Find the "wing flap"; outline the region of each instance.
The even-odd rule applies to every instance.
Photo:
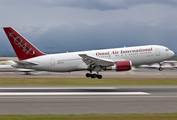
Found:
[[[85,54],[79,54],[79,56],[83,58],[83,62],[84,62],[88,65],[93,65],[106,66],[113,66],[115,62],[113,60],[100,58],[93,56]]]

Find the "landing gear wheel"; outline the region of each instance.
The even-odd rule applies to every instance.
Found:
[[[90,76],[93,80],[95,78],[102,79],[102,75],[99,75],[98,71],[97,74],[92,74],[92,71],[89,72],[91,73],[86,73],[86,75],[85,75],[88,79]]]
[[[25,75],[31,75],[31,72],[25,72]]]
[[[91,73],[91,77],[93,80],[94,77]]]
[[[86,77],[91,77],[91,74],[90,73],[86,73]]]
[[[159,67],[159,71],[162,71],[164,69],[161,67]]]
[[[98,80],[99,79],[102,79],[102,75],[97,75]]]
[[[91,78],[96,78],[97,76],[97,74],[93,74],[92,73]]]

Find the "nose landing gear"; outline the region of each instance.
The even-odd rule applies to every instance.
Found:
[[[159,67],[159,71],[162,71],[164,69],[161,67]]]
[[[160,66],[162,66],[162,63],[159,63],[159,71],[162,71],[164,69]]]

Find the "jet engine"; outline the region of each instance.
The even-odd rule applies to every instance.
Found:
[[[127,60],[125,61],[119,61],[115,62],[116,66],[116,71],[124,71],[131,70],[132,65],[131,61]]]
[[[123,61],[119,61],[115,62],[114,66],[106,67],[102,69],[104,70],[110,70],[123,71],[131,70],[132,66],[132,65],[131,61],[127,60]]]

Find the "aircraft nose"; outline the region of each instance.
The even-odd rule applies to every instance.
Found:
[[[170,51],[170,57],[173,57],[175,54],[173,51]]]

